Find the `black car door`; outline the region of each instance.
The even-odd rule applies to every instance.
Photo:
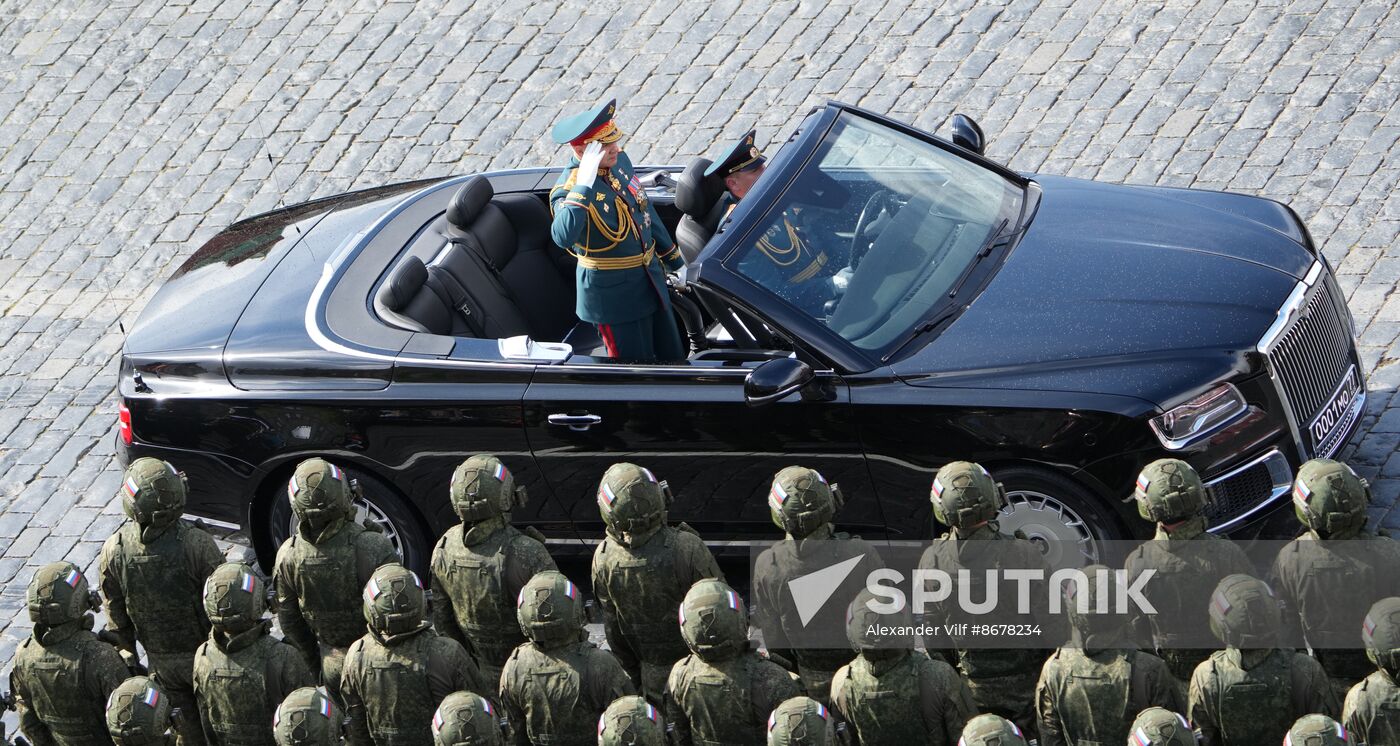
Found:
[[[736,541],[779,538],[781,532],[771,523],[766,498],[774,473],[794,463],[818,469],[831,482],[839,483],[850,505],[842,513],[843,526],[854,529],[883,525],[870,483],[844,381],[830,371],[820,372],[808,389],[825,391],[823,396],[792,395],[758,407],[745,403],[744,377],[760,363],[698,359],[681,365],[616,365],[597,358],[573,356],[566,365],[539,365],[525,395],[523,415],[526,435],[538,465],[582,537],[597,538],[603,533],[595,495],[601,475],[615,462],[629,461],[651,469],[657,477],[668,481],[676,497],[669,514],[672,521],[685,520],[709,540]]]

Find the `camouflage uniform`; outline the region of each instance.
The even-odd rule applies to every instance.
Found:
[[[355,523],[351,483],[341,469],[318,458],[301,461],[288,485],[289,500],[298,520],[296,533],[285,541],[276,555],[273,580],[277,599],[277,618],[285,640],[297,648],[333,699],[340,705],[340,682],[346,649],[367,631],[358,595],[377,566],[401,561],[391,543],[383,534]]]
[[[273,746],[272,716],[285,697],[295,689],[316,684],[313,677],[295,648],[269,635],[271,620],[264,619],[266,592],[264,585],[245,564],[229,563],[218,567],[205,583],[204,608],[213,626],[210,637],[195,653],[193,678],[200,719],[207,742],[216,746]]]
[[[666,525],[666,504],[670,490],[645,468],[622,462],[609,468],[598,486],[597,500],[608,534],[594,552],[591,575],[594,593],[604,613],[604,626],[609,647],[638,684],[642,694],[655,705],[661,704],[666,680],[674,663],[689,653],[676,622],[676,611],[689,588],[700,579],[724,577],[705,543],[683,523],[679,528]]]
[[[1098,609],[1100,597],[1096,573],[1112,573],[1112,569],[1098,564],[1083,568],[1089,581],[1087,589],[1072,589],[1067,602],[1077,644],[1062,647],[1045,662],[1036,691],[1040,746],[1058,746],[1082,743],[1117,743],[1131,736],[1131,719],[1145,708],[1157,706],[1174,711],[1185,710],[1185,701],[1180,697],[1172,675],[1160,658],[1131,648],[1123,641],[1124,616],[1111,613],[1080,612],[1080,604],[1091,610]]]
[[[826,706],[811,697],[800,696],[788,700],[779,705],[769,716],[767,727],[767,746],[834,746],[838,743],[833,719]]]
[[[102,704],[126,677],[128,669],[115,649],[97,639],[91,630],[93,618],[89,611],[97,607],[83,573],[70,562],[54,562],[37,569],[27,588],[28,614],[34,625],[32,636],[19,644],[14,656],[9,686],[16,700],[20,729],[35,746],[80,746],[109,742]]]
[[[977,588],[970,597],[983,598],[992,590],[981,588],[986,569],[1031,569],[1050,575],[1042,553],[1028,540],[1003,534],[994,519],[1004,502],[1004,491],[979,464],[955,461],[940,469],[932,484],[930,496],[936,519],[953,530],[933,542],[920,558],[919,569],[940,570],[956,578],[959,570],[966,569]],[[1037,673],[1051,652],[1047,649],[976,649],[971,646],[977,639],[948,636],[924,639],[929,652],[953,663],[967,682],[978,710],[1001,715],[1015,723],[1022,731],[1034,735],[1037,727],[1034,695]],[[1054,646],[1065,639],[1064,620],[1049,614],[1044,582],[1031,584],[1030,597],[1034,600],[1030,616],[1010,616],[1000,611],[997,622],[1039,624],[1043,632],[1042,638]],[[952,601],[934,604],[924,617],[925,623],[935,625],[988,622],[989,618],[965,614]],[[1008,588],[998,596],[1015,597],[1015,591]]]
[[[1342,720],[1348,730],[1363,743],[1374,744],[1400,743],[1400,598],[1391,597],[1377,602],[1369,610],[1362,627],[1362,638],[1367,654],[1377,669],[1350,690],[1346,695]]]
[[[506,741],[503,720],[490,700],[472,692],[454,692],[443,699],[433,717],[432,728],[434,746],[503,746]]]
[[[141,676],[128,678],[112,692],[106,704],[106,723],[111,742],[117,746],[183,746],[186,741],[177,738],[174,732],[177,728],[171,700],[152,678]]]
[[[1026,746],[1027,743],[1022,732],[1014,723],[994,714],[983,714],[975,717],[966,724],[957,746]]]
[[[448,530],[434,548],[431,561],[432,615],[436,631],[461,643],[492,687],[499,681],[502,666],[512,650],[525,641],[515,618],[515,600],[520,590],[536,573],[557,568],[543,544],[543,537],[532,529],[521,531],[509,523],[510,510],[525,503],[525,493],[498,458],[487,455],[475,455],[455,469],[448,492],[452,506],[462,522]]]
[[[1284,741],[1284,746],[1355,746],[1356,742],[1342,725],[1328,716],[1319,714],[1311,714],[1299,718],[1288,732]]]
[[[1400,543],[1365,531],[1370,487],[1344,463],[1317,458],[1301,466],[1293,487],[1294,510],[1306,532],[1278,552],[1270,579],[1283,607],[1283,622],[1290,645],[1300,633],[1331,679],[1339,698],[1374,669],[1363,650],[1356,648],[1356,631],[1373,601],[1400,593]]]
[[[754,621],[763,634],[768,651],[794,662],[809,696],[827,705],[833,673],[853,660],[856,654],[841,636],[834,634],[833,647],[816,647],[821,641],[810,631],[829,630],[836,634],[842,627],[843,602],[830,604],[826,616],[819,613],[804,625],[789,590],[788,581],[856,557],[866,557],[847,578],[843,587],[832,594],[843,601],[859,590],[867,573],[883,564],[874,549],[866,542],[835,531],[831,521],[842,502],[839,487],[828,484],[816,470],[791,465],[776,474],[768,496],[771,520],[786,533],[783,541],[764,550],[757,559],[753,575]]]
[[[1322,667],[1312,657],[1276,647],[1280,621],[1278,605],[1266,583],[1246,575],[1232,575],[1223,579],[1211,597],[1209,612],[1211,629],[1226,646],[1197,667],[1190,684],[1188,716],[1201,733],[1203,746],[1249,746],[1278,743],[1283,739],[1291,722],[1305,714],[1318,713],[1336,716],[1339,706]]]
[[[1198,746],[1195,734],[1186,718],[1179,713],[1158,707],[1153,707],[1142,711],[1133,722],[1126,746]]]
[[[276,709],[272,723],[277,746],[340,746],[342,742],[342,717],[339,710],[328,697],[312,687],[304,687],[291,692]]]
[[[1134,620],[1137,639],[1152,638],[1157,654],[1168,664],[1182,697],[1195,668],[1216,649],[1214,640],[1207,634],[1206,612],[1212,592],[1221,579],[1230,574],[1251,574],[1254,569],[1242,550],[1227,539],[1207,532],[1207,521],[1201,513],[1206,503],[1205,489],[1198,475],[1187,463],[1173,459],[1161,459],[1146,466],[1138,477],[1134,495],[1140,516],[1157,524],[1155,537],[1136,548],[1125,560],[1125,580],[1130,584],[1148,569],[1156,572],[1142,592],[1158,612],[1155,616],[1138,615]]]
[[[610,703],[622,696],[635,694],[635,688],[615,656],[590,644],[584,627],[583,600],[579,588],[557,571],[547,571],[533,577],[521,592],[518,602],[518,622],[529,641],[521,645],[508,657],[500,681],[500,697],[512,727],[514,743],[523,746],[534,743],[562,746],[581,746],[594,743],[597,721]]]
[[[665,696],[665,710],[676,746],[762,745],[767,717],[781,702],[803,693],[794,677],[775,663],[765,659],[749,648],[747,610],[736,592],[722,581],[709,579],[699,581],[687,592],[679,611],[681,633],[691,653],[676,663],[668,678]]]
[[[656,707],[642,697],[633,695],[620,698],[611,703],[599,719],[597,729],[599,746],[667,746],[666,725]]]
[[[874,597],[869,590],[862,590],[848,607],[846,630],[851,647],[858,651],[856,659],[836,672],[831,687],[831,703],[840,727],[864,746],[903,746],[914,743],[947,746],[955,744],[968,719],[978,713],[971,690],[950,665],[913,649],[913,638],[897,633],[897,628],[911,626],[908,613],[882,617],[868,606]],[[894,628],[888,634],[877,627]]]
[[[144,456],[128,467],[122,489],[123,508],[129,518],[103,546],[100,558],[101,589],[105,597],[110,625],[104,634],[134,657],[138,641],[145,650],[152,676],[184,716],[185,729],[180,736],[191,745],[203,741],[195,721],[196,706],[192,676],[194,650],[208,637],[209,624],[200,599],[205,578],[224,560],[213,539],[206,532],[181,521],[187,490],[185,476],[168,463]]]
[[[391,564],[376,569],[363,592],[363,610],[369,631],[350,646],[345,658],[341,689],[349,720],[350,742],[380,746],[428,746],[433,742],[430,725],[436,704],[451,693],[461,690],[489,693],[489,687],[460,643],[437,634],[425,618],[425,594],[417,576],[400,565]]]

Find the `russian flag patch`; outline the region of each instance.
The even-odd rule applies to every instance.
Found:
[[[1232,606],[1221,592],[1216,592],[1212,598],[1212,607],[1218,614],[1223,615],[1228,614]]]
[[[125,481],[123,486],[128,495],[134,498],[139,491],[139,487],[134,477],[128,477]]]
[[[497,462],[493,471],[493,477],[500,482],[504,482],[508,474],[508,472],[502,463]]]
[[[730,608],[734,610],[739,610],[739,603],[737,593],[731,590],[726,592],[727,601]]]
[[[78,584],[82,574],[76,569],[70,569],[70,570],[64,579],[65,584],[75,588]]]
[[[444,720],[441,708],[435,711],[431,724],[431,727],[434,734],[440,733],[441,730],[444,723]]]
[[[372,602],[380,594],[381,590],[377,583],[377,579],[371,578],[369,582],[366,585],[364,592],[365,600]]]
[[[1135,484],[1136,488],[1139,493],[1145,493],[1150,483],[1150,479],[1144,474],[1139,474]]]
[[[565,587],[565,592],[568,597],[575,600],[579,598],[579,594],[574,584],[570,581],[566,580]]]
[[[1298,480],[1295,485],[1293,492],[1293,501],[1300,507],[1307,510],[1307,501],[1311,494],[1311,490],[1304,481]]]
[[[329,467],[332,478],[338,480],[342,479],[342,472],[333,464],[328,463],[328,467]]]
[[[781,511],[783,505],[788,496],[779,482],[775,480],[772,485],[770,492],[769,499],[770,507],[776,511]]]
[[[932,484],[932,494],[934,498],[939,498],[944,490],[944,487],[939,479],[936,476]]]
[[[1368,614],[1363,622],[1362,636],[1365,643],[1368,647],[1372,645],[1374,632],[1377,625],[1373,619]]]
[[[1143,728],[1139,727],[1134,732],[1132,735],[1132,742],[1131,746],[1151,746],[1151,742]]]
[[[142,703],[154,709],[158,705],[160,697],[159,692],[153,688],[148,688],[142,700]]]
[[[331,719],[331,702],[326,698],[322,696],[319,700],[319,710],[320,714],[328,719]]]
[[[597,495],[598,501],[603,508],[610,509],[617,496],[608,484],[604,483],[600,487]]]
[[[249,593],[253,593],[255,588],[255,581],[251,573],[242,573],[242,578],[240,586],[242,590]]]

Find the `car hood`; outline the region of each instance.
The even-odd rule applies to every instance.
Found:
[[[893,364],[895,374],[914,385],[1080,391],[1131,396],[1163,406],[1189,392],[1249,368],[1247,356],[1274,320],[1279,307],[1315,260],[1290,213],[1279,204],[1235,194],[1112,185],[1057,177],[1037,178],[1044,194],[1031,224],[987,286],[943,332],[922,348]]]

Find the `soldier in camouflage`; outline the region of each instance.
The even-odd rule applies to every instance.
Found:
[[[500,698],[510,721],[515,745],[524,746],[532,743],[562,746],[583,746],[594,742],[598,719],[610,703],[622,696],[635,694],[635,687],[616,657],[587,641],[582,594],[574,584],[558,571],[545,571],[532,578],[519,595],[517,614],[519,625],[529,641],[516,648],[505,663],[500,682]]]
[[[661,705],[666,679],[674,663],[689,653],[674,617],[687,590],[700,579],[724,577],[705,543],[685,523],[673,528],[665,522],[670,489],[647,469],[626,462],[611,465],[598,486],[597,501],[607,534],[594,553],[591,570],[593,591],[603,611],[605,632],[610,648],[638,684],[642,695],[655,705]]]
[[[341,712],[328,697],[312,687],[304,687],[291,692],[278,707],[273,718],[273,729],[277,746],[340,746],[343,741]]]
[[[371,744],[378,746],[430,746],[432,739],[430,725],[436,704],[455,691],[467,690],[489,695],[490,687],[462,646],[456,641],[436,633],[426,619],[426,600],[422,584],[414,573],[395,563],[377,568],[363,590],[363,613],[369,630],[350,646],[345,659],[341,690],[349,720],[349,738],[354,745]]]
[[[967,723],[958,742],[958,746],[1026,746],[1027,742],[1021,730],[1012,722],[997,715],[988,713],[976,716]]]
[[[1288,732],[1283,742],[1283,746],[1355,746],[1358,742],[1352,738],[1346,729],[1334,719],[1322,714],[1310,714],[1299,718]]]
[[[679,609],[680,631],[691,653],[676,663],[668,678],[665,699],[665,712],[676,746],[762,745],[767,717],[780,703],[802,693],[795,677],[749,648],[748,617],[744,602],[732,588],[717,579],[700,580],[689,589]]]
[[[1207,531],[1208,521],[1202,513],[1206,505],[1206,490],[1192,466],[1176,459],[1161,459],[1151,463],[1139,474],[1133,496],[1142,519],[1156,523],[1155,537],[1136,548],[1125,560],[1125,580],[1130,584],[1150,569],[1154,574],[1142,593],[1158,612],[1155,616],[1137,615],[1133,621],[1136,639],[1152,639],[1157,655],[1167,662],[1183,699],[1193,670],[1214,651],[1215,642],[1207,633],[1206,611],[1213,588],[1228,574],[1251,574],[1254,569],[1242,550],[1229,540]]]
[[[902,746],[913,743],[948,746],[956,743],[968,719],[978,713],[970,688],[949,664],[914,649],[914,639],[905,631],[913,627],[907,612],[890,615],[877,613],[871,605],[877,597],[864,588],[848,606],[846,630],[849,643],[859,653],[853,661],[836,672],[831,687],[831,703],[840,728],[864,746]]]
[[[209,534],[180,520],[187,499],[186,477],[168,463],[144,456],[129,464],[121,490],[124,510],[128,518],[104,544],[100,558],[101,589],[105,597],[110,622],[102,637],[121,647],[134,661],[137,641],[145,649],[151,675],[170,698],[172,707],[184,713],[182,738],[189,745],[203,742],[197,724],[192,675],[194,651],[208,636],[209,624],[200,598],[205,580],[224,559]]]
[[[1370,606],[1379,599],[1400,594],[1400,543],[1365,530],[1370,494],[1369,486],[1347,464],[1327,459],[1314,459],[1300,466],[1292,491],[1295,515],[1306,530],[1277,554],[1270,578],[1282,604],[1285,638],[1291,644],[1301,636],[1328,674],[1339,698],[1374,669],[1362,649],[1356,648],[1356,631]]]
[[[1076,581],[1066,585],[1068,615],[1074,632],[1074,642],[1059,649],[1045,662],[1036,691],[1040,746],[1063,746],[1080,743],[1117,743],[1129,737],[1132,715],[1153,706],[1181,712],[1186,706],[1165,663],[1156,656],[1134,649],[1124,639],[1125,614],[1095,612],[1096,608],[1111,608],[1111,600],[1119,596],[1097,582],[1099,577],[1112,577],[1113,570],[1101,564],[1082,568],[1088,581],[1082,589]]]
[[[1197,740],[1193,730],[1184,716],[1176,712],[1157,707],[1153,707],[1142,711],[1132,723],[1132,729],[1126,742],[1126,746],[1197,746]]]
[[[1248,746],[1281,742],[1290,724],[1304,714],[1316,713],[1337,716],[1339,707],[1324,671],[1316,660],[1304,654],[1277,647],[1281,616],[1275,597],[1265,582],[1246,575],[1230,575],[1221,581],[1209,600],[1209,627],[1227,649],[1215,652],[1196,669],[1190,683],[1188,716],[1200,732],[1204,746]]]
[[[195,652],[194,685],[205,740],[213,746],[273,746],[272,714],[289,693],[301,687],[313,686],[316,682],[296,648],[269,635],[272,620],[264,618],[267,590],[248,565],[227,563],[217,568],[206,581],[203,597],[205,611],[212,624],[210,638]]]
[[[767,746],[834,746],[838,744],[833,717],[825,705],[811,697],[799,696],[785,701],[770,714],[767,726]]]
[[[831,520],[843,502],[838,485],[829,485],[817,470],[793,465],[775,474],[768,497],[771,520],[786,533],[783,541],[764,550],[757,559],[753,575],[755,623],[763,631],[766,648],[772,653],[794,662],[808,695],[827,705],[831,679],[837,669],[851,662],[855,654],[843,638],[833,639],[840,647],[817,647],[816,634],[803,634],[808,630],[840,630],[841,617],[807,619],[806,625],[797,610],[789,585],[791,580],[860,556],[859,571],[847,575],[847,587],[836,590],[832,596],[848,600],[860,589],[864,575],[882,564],[872,546],[850,534],[836,532]],[[843,614],[843,603],[831,604],[831,615]]]
[[[469,457],[453,472],[449,493],[450,502],[461,523],[450,528],[434,547],[431,560],[432,612],[435,629],[461,643],[492,687],[499,681],[502,666],[512,650],[525,641],[515,618],[515,600],[522,587],[534,574],[556,568],[543,543],[543,536],[532,528],[521,530],[510,524],[510,510],[525,504],[525,487],[516,485],[512,474],[496,456],[482,454]]]
[[[15,652],[9,683],[19,717],[19,728],[34,746],[76,746],[109,743],[102,704],[127,676],[127,667],[115,649],[97,639],[91,629],[97,603],[81,570],[70,562],[54,562],[38,568],[28,585],[26,599],[29,616],[34,625],[31,638],[21,642]]]
[[[597,728],[598,746],[667,746],[666,725],[657,708],[641,696],[632,695],[620,698],[611,703],[599,719]]]
[[[1350,690],[1345,697],[1342,720],[1348,730],[1362,743],[1373,744],[1400,743],[1400,598],[1392,597],[1377,601],[1369,610],[1362,624],[1362,640],[1368,657],[1377,669]]]
[[[1027,539],[1002,533],[995,519],[1005,502],[1003,489],[980,464],[954,461],[940,469],[932,484],[930,496],[935,518],[952,531],[936,539],[920,558],[919,569],[943,571],[956,578],[960,569],[969,571],[976,584],[981,585],[988,570],[1016,569],[1038,571],[1046,578],[1050,572],[1039,549]],[[978,710],[1002,715],[1033,736],[1037,728],[1034,694],[1037,675],[1051,649],[978,649],[974,638],[951,636],[925,637],[926,649],[955,665],[960,674],[966,679]],[[1038,624],[1043,632],[1040,638],[1055,647],[1067,637],[1063,619],[1048,613],[1048,596],[1043,582],[1032,582],[1028,591],[1033,602],[1028,615],[1009,616],[1001,610],[996,620],[966,614],[952,602],[932,604],[923,621],[932,625],[987,622]],[[973,591],[972,598],[986,598],[985,592],[1014,599],[1016,589],[1000,585],[999,592],[986,588]]]
[[[506,733],[502,717],[489,699],[472,692],[455,692],[444,698],[434,714],[431,726],[434,746],[503,746],[506,742]]]
[[[277,601],[277,619],[285,639],[299,650],[313,674],[317,674],[332,699],[340,703],[339,685],[346,649],[366,632],[363,610],[357,598],[376,567],[401,560],[384,534],[356,523],[352,483],[342,469],[317,457],[300,462],[288,483],[288,496],[297,521],[296,532],[283,543],[276,556],[273,580]]]
[[[127,679],[112,692],[106,704],[106,725],[112,743],[116,746],[184,746],[185,741],[177,736],[179,718],[170,700],[152,677],[138,676]]]

